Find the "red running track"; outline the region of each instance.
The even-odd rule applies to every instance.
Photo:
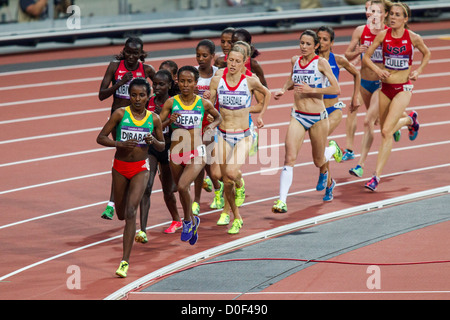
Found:
[[[231,236],[215,225],[219,212],[210,212],[211,194],[202,193],[201,209],[202,219],[199,242],[193,247],[179,241],[179,233],[167,236],[161,232],[168,226],[170,217],[159,191],[153,193],[149,221],[149,244],[136,244],[132,251],[129,274],[125,280],[114,276],[121,257],[123,223],[117,220],[107,221],[99,219],[109,195],[111,162],[114,151],[95,144],[96,136],[109,115],[111,100],[99,102],[97,94],[107,63],[13,73],[0,73],[1,108],[0,175],[0,242],[2,253],[0,264],[0,299],[102,299],[137,279],[176,261],[233,240],[300,220],[355,206],[448,185],[450,180],[448,156],[450,152],[450,104],[449,93],[450,73],[449,38],[435,36],[424,39],[432,51],[432,60],[417,82],[411,105],[407,110],[417,109],[422,126],[417,141],[410,142],[404,129],[401,141],[395,144],[378,191],[370,194],[363,187],[375,165],[379,139],[377,135],[366,165],[366,176],[361,180],[348,175],[348,170],[357,160],[331,165],[332,174],[337,182],[333,203],[322,203],[322,193],[313,192],[318,173],[311,161],[311,149],[308,141],[304,144],[298,158],[291,193],[299,193],[289,197],[289,214],[275,216],[270,210],[279,188],[279,167],[283,165],[284,151],[283,144],[293,96],[287,94],[279,101],[273,101],[265,117],[266,128],[260,131],[261,137],[268,133],[268,142],[261,141],[260,152],[267,152],[273,162],[262,164],[260,155],[244,166],[247,200],[241,211],[246,224],[239,235]],[[297,51],[295,47],[264,49],[260,58],[270,89],[280,88],[289,73],[289,60]],[[74,57],[91,57],[117,54],[122,46],[42,52],[0,57],[0,66],[12,63],[35,62]],[[192,57],[176,57],[176,48],[195,47],[197,40],[147,44],[145,50],[174,49],[172,58],[180,65],[196,63],[193,49]],[[254,37],[256,47],[262,42],[298,39],[299,32],[284,34],[259,35]],[[343,71],[341,80],[342,98],[347,105],[352,91],[351,77]],[[416,31],[449,29],[450,22],[417,24],[410,27]],[[72,266],[79,268],[81,277],[81,289],[68,289]],[[359,111],[355,150],[359,155],[364,111],[364,106]],[[332,137],[345,148],[345,118]],[[336,43],[334,52],[343,53],[348,43]],[[337,36],[349,36],[353,29],[337,29]],[[437,243],[448,243],[448,233],[443,232]],[[162,60],[151,59],[147,61],[157,68]],[[404,245],[409,239],[399,239],[398,245]],[[154,190],[160,190],[159,180],[155,183]],[[290,296],[295,299],[305,298],[300,296]]]

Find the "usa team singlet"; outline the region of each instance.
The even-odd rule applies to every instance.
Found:
[[[365,45],[368,47],[372,44],[376,36],[376,35],[371,32],[369,26],[367,25],[366,24],[361,35],[360,42],[361,45]],[[382,47],[380,44],[375,50],[371,57],[371,60],[375,63],[383,63],[383,58]],[[363,56],[363,53],[361,53],[361,60]],[[384,29],[388,28],[386,25]]]
[[[409,31],[405,29],[402,38],[396,38],[392,37],[392,29],[388,29],[385,37],[383,43],[383,61],[384,65],[387,69],[396,70],[407,70],[412,65],[414,49],[410,36]]]

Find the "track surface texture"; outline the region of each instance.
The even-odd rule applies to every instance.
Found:
[[[180,242],[180,233],[168,235],[162,232],[170,223],[170,216],[164,203],[159,180],[155,179],[148,225],[148,244],[134,244],[127,279],[117,278],[114,273],[121,259],[123,223],[116,218],[109,222],[100,218],[109,196],[111,180],[111,162],[115,151],[96,144],[97,135],[110,113],[111,99],[101,102],[97,99],[100,83],[109,62],[123,47],[119,46],[27,53],[0,57],[0,89],[1,93],[0,188],[0,299],[100,300],[156,270],[206,250],[265,231],[314,217],[366,204],[448,186],[450,179],[450,89],[449,22],[412,24],[411,29],[423,36],[432,53],[431,61],[416,83],[411,104],[406,111],[417,110],[422,125],[416,141],[409,141],[404,127],[401,140],[395,144],[377,192],[370,192],[363,187],[375,166],[380,137],[378,126],[362,179],[348,175],[348,170],[356,165],[357,159],[340,163],[330,162],[332,174],[337,183],[332,203],[323,203],[323,193],[314,190],[319,172],[312,163],[310,143],[307,136],[298,157],[288,201],[289,213],[282,215],[272,214],[271,207],[278,194],[280,169],[284,158],[284,140],[293,99],[292,94],[285,94],[280,101],[272,100],[265,117],[265,128],[260,130],[260,154],[249,159],[242,169],[246,186],[246,201],[241,210],[245,224],[238,235],[230,236],[226,228],[215,226],[220,212],[208,209],[213,195],[203,191],[201,201],[201,221],[198,243],[194,246]],[[347,261],[390,263],[402,261],[449,260],[449,210],[446,206],[442,216],[435,222],[371,242],[341,254],[339,244],[333,243],[335,255],[329,249],[324,251],[324,259]],[[355,266],[317,263],[309,267],[279,278],[252,295],[241,296],[250,299],[376,299],[382,295],[359,293],[366,290],[367,265],[357,281],[348,280],[344,275],[354,274]],[[253,43],[262,53],[257,59],[263,68],[272,93],[282,86],[290,71],[290,58],[297,53],[299,32],[278,34],[254,35]],[[448,298],[450,273],[449,263],[410,266],[411,273],[418,277],[426,274],[429,282],[416,285],[394,285],[403,271],[395,267],[384,273],[382,291],[408,291],[423,292],[405,296],[392,294],[388,298],[422,299],[432,296],[424,292],[437,291],[433,298]],[[150,53],[147,62],[157,68],[163,60],[172,59],[181,65],[196,65],[195,54],[196,39],[174,42],[145,44],[144,49]],[[353,28],[337,28],[334,52],[344,54]],[[353,88],[351,76],[343,70],[340,81],[342,101],[348,105]],[[358,127],[355,139],[355,154],[359,157],[365,109],[362,105],[358,112]],[[344,118],[331,137],[345,148],[345,109]],[[321,224],[330,232],[339,227],[338,220]],[[369,226],[354,224],[355,233],[362,233]],[[218,299],[236,299],[240,292],[218,297]],[[164,297],[142,293],[142,299],[160,299]],[[384,225],[374,225],[374,229],[385,235]],[[75,273],[81,287],[72,287]],[[271,163],[262,163],[263,155],[270,156]],[[223,268],[230,272],[228,267],[217,265],[213,268]],[[417,53],[415,67],[421,57]],[[139,298],[137,293],[126,297]],[[264,262],[255,262],[256,268]]]

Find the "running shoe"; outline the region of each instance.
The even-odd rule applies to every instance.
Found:
[[[224,186],[223,182],[219,181],[220,187],[220,189],[215,191],[214,190],[215,196],[212,203],[211,202],[210,208],[215,209],[220,209],[224,207],[225,201],[223,197],[223,194]]]
[[[217,225],[221,226],[228,225],[230,221],[230,217],[228,213],[224,212],[223,213],[222,212],[218,221],[217,220]]]
[[[241,178],[242,186],[241,188],[237,188],[236,186],[235,199],[235,203],[237,207],[238,207],[242,206],[245,200],[245,183],[243,178]]]
[[[192,211],[193,215],[198,215],[200,212],[200,207],[198,203],[194,201],[192,204]]]
[[[336,147],[336,151],[333,155],[334,158],[337,163],[339,163],[341,162],[343,157],[343,153],[339,146],[338,145],[336,141],[330,139],[329,146],[334,146]]]
[[[194,218],[196,221],[196,223],[194,227],[193,228],[193,234],[191,238],[189,241],[190,245],[195,245],[198,239],[198,228],[200,224],[200,218],[197,216],[194,217]]]
[[[393,134],[394,140],[396,142],[400,141],[401,136],[401,132],[402,131],[398,130]]]
[[[272,208],[272,212],[275,213],[286,213],[287,211],[287,207],[286,203],[279,199],[280,200],[275,201],[275,202]]]
[[[122,278],[123,278],[127,277],[127,273],[129,266],[128,262],[124,261],[121,261],[121,262],[118,269],[116,271],[116,275],[117,275]]]
[[[114,215],[114,207],[107,205],[106,209],[104,211],[101,216],[101,218],[108,220],[112,220]]]
[[[243,220],[241,219],[234,219],[232,226],[228,231],[228,234],[238,234],[243,225]]]
[[[145,232],[141,230],[136,234],[135,238],[135,242],[146,243],[148,242],[147,236]]]
[[[183,221],[182,224],[182,230],[181,237],[181,241],[188,241],[192,238],[193,234],[194,226],[192,222],[193,221]]]
[[[211,180],[207,175],[203,181],[203,186],[202,186],[205,191],[207,192],[211,192],[213,189],[213,185]]]
[[[416,111],[412,111],[409,115],[409,116],[412,120],[413,123],[409,126],[408,125],[409,133],[409,139],[412,141],[416,139],[418,134],[418,131],[420,126],[418,121],[417,120],[418,114]]]
[[[176,232],[176,230],[180,229],[182,226],[182,222],[180,221],[172,221],[171,225],[165,230],[163,232],[167,234],[171,234]]]
[[[349,171],[350,174],[355,176],[358,177],[362,177],[363,175],[363,170],[361,166],[359,165],[358,164],[355,168],[351,168]]]
[[[332,179],[332,185],[331,183],[330,187],[327,187],[325,192],[325,196],[323,197],[323,201],[332,201],[333,199],[333,191],[336,185],[335,181],[336,180]]]
[[[345,149],[342,159],[342,161],[346,161],[351,160],[355,158],[354,152],[350,150],[346,149]]]
[[[372,191],[375,191],[379,183],[379,178],[375,176],[373,176],[371,180],[367,183],[365,184],[365,188],[366,188]]]
[[[249,156],[254,156],[258,152],[259,144],[259,136],[257,132],[253,130],[252,133],[252,144],[249,151]]]
[[[328,171],[325,173],[321,173],[319,174],[319,178],[317,183],[316,188],[317,191],[321,191],[325,189],[327,184],[328,175]]]

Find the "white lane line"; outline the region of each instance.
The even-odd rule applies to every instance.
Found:
[[[237,240],[231,241],[177,261],[150,273],[125,286],[106,297],[105,300],[112,300],[119,299],[123,297],[132,290],[139,288],[144,285],[163,276],[184,268],[197,262],[227,251],[234,250],[247,244],[262,240],[281,234],[296,230],[332,219],[341,218],[360,212],[383,208],[384,207],[407,201],[412,201],[427,196],[442,194],[448,194],[450,191],[450,186],[446,186],[438,188],[427,190],[390,199],[383,200],[358,206],[354,206],[349,208],[324,214],[285,225],[260,232]]]
[[[111,241],[122,238],[122,234],[108,238],[66,251],[48,258],[41,260],[0,277],[0,282],[15,275],[33,268],[43,264],[82,250],[89,248]],[[407,174],[411,172],[418,172],[437,169],[440,168],[449,167],[450,163],[446,164],[421,168],[420,169],[408,170],[394,173],[387,175],[382,175],[381,179],[387,176]],[[242,206],[245,206],[276,199],[278,195],[270,197],[264,198],[246,203]],[[315,188],[311,189],[294,192],[287,194],[290,196],[308,192],[316,192]],[[170,221],[149,227],[147,229],[157,228],[170,222]],[[214,210],[199,214],[201,215],[206,215],[221,211],[219,210]],[[321,216],[325,217],[331,214],[326,214],[318,217],[310,218],[316,221],[321,221]],[[344,184],[360,183],[362,179],[354,180]],[[372,208],[377,206],[377,208],[381,205],[370,206],[373,204],[366,204],[361,206]],[[396,199],[388,199],[387,202],[391,203]],[[350,210],[357,210],[354,208],[350,208]],[[379,201],[376,203],[380,203],[384,201]],[[410,197],[414,195],[407,195]],[[275,228],[274,230],[279,228]],[[241,241],[245,241],[245,239]]]
[[[109,148],[98,148],[96,149],[84,150],[75,152],[60,154],[49,156],[43,157],[17,161],[6,163],[0,164],[0,168],[5,167],[24,164],[29,163],[35,163],[41,161],[51,160],[61,158],[75,156],[97,152],[112,150]],[[421,126],[423,127],[443,125],[450,124],[450,121],[440,121],[442,122],[426,123],[422,123]],[[268,124],[264,126],[264,129],[272,128],[282,126],[288,125],[290,122],[282,122],[278,123]],[[412,109],[419,110],[423,108],[439,107],[443,107],[450,106],[450,104],[442,104],[438,105],[409,108]],[[265,145],[259,146],[259,149],[264,149],[276,147],[284,146],[284,142],[279,144]],[[339,135],[334,135],[329,138],[333,139],[345,137],[344,133]],[[364,132],[356,132],[354,136],[362,135]],[[357,116],[364,116],[365,112],[360,114],[357,114]],[[373,132],[378,133],[381,131],[378,129]],[[309,142],[309,139],[305,139],[305,142]],[[343,118],[346,118],[346,115],[343,115]]]
[[[29,163],[35,163],[40,161],[51,160],[59,158],[74,156],[76,156],[91,153],[112,150],[104,147],[102,148],[101,148],[86,150],[75,152],[60,154],[51,156],[36,158],[31,159],[12,162],[8,163],[0,164],[0,168],[2,167],[6,167],[15,165],[19,165]]]
[[[47,182],[18,188],[2,191],[1,190],[0,195],[26,190],[52,185],[62,183],[79,180],[84,179],[91,178],[111,173],[110,169],[109,171],[102,172],[85,175],[69,178],[52,181]]]
[[[4,124],[19,123],[29,121],[42,120],[55,118],[68,116],[72,116],[81,115],[99,112],[109,112],[107,113],[109,117],[109,114],[110,108],[99,108],[95,109],[90,109],[78,111],[62,113],[39,116],[25,118],[21,118],[8,120],[0,121],[0,125]]]
[[[85,175],[69,178],[51,181],[47,182],[23,187],[0,191],[0,195],[42,187],[62,183],[84,179],[86,179],[107,174],[110,174],[111,170],[107,171]],[[418,145],[414,145],[405,147],[393,148],[391,152],[400,151],[421,148],[428,147],[432,147],[442,145],[450,144],[450,140],[443,141],[430,143]],[[281,167],[277,167],[276,168],[262,169],[249,174],[265,173],[281,169]],[[262,149],[269,149],[284,146],[284,143],[279,143],[277,144],[273,144],[269,146],[262,146],[258,148]],[[328,137],[331,139],[342,138],[346,136],[343,134]],[[313,162],[306,162],[308,163],[298,164],[294,166],[298,166],[311,164]],[[373,155],[378,153],[378,151],[369,152],[369,155]],[[310,142],[310,139],[305,139],[304,143]],[[450,121],[446,122],[441,123],[443,124],[449,124]],[[361,155],[356,154],[356,157]],[[244,174],[242,175],[247,175],[250,173]],[[375,131],[379,133],[379,130]],[[105,148],[107,150],[111,149]],[[100,149],[97,150],[100,151]]]
[[[95,131],[101,129],[101,127],[97,127],[95,128],[91,128],[79,130],[71,131],[60,133],[49,134],[30,137],[19,138],[15,139],[0,141],[0,145],[3,144],[21,142],[31,140],[46,138],[50,138],[65,135],[75,134]],[[419,89],[414,91],[416,94],[423,93],[437,92],[442,91],[446,91],[450,90],[450,87],[440,87],[442,88]],[[269,109],[282,108],[287,107],[293,105],[288,103],[289,104],[282,104],[269,107]],[[341,99],[342,101],[346,101],[351,98],[348,97]],[[273,89],[270,91],[276,91],[279,89]],[[444,104],[438,104],[441,106]]]
[[[92,128],[76,130],[57,133],[49,134],[20,138],[8,140],[0,141],[0,145],[2,144],[6,144],[20,142],[28,141],[33,140],[46,138],[50,138],[68,135],[77,134],[96,131],[100,131],[103,127],[95,127],[97,128]]]
[[[109,170],[107,171],[79,176],[64,179],[56,180],[38,184],[25,186],[23,187],[0,191],[0,195],[2,195],[17,192],[36,188],[43,187],[56,184],[69,182],[83,179],[87,179],[103,175],[109,174],[112,172]],[[450,140],[444,141],[437,142],[418,145],[409,146],[405,147],[393,148],[392,152],[402,151],[421,148],[440,146],[450,144]],[[248,176],[258,174],[262,174],[267,175],[272,172],[272,174],[277,174],[275,173],[283,168],[281,167],[270,167],[264,168],[263,167],[259,170],[248,172],[243,173],[243,176]],[[313,162],[304,162],[293,165],[296,167],[300,167],[304,166],[313,165]],[[276,144],[272,146],[266,146],[266,148],[282,147],[285,144]],[[368,152],[369,157],[370,156],[378,154],[378,151]],[[356,158],[360,156],[360,154],[356,154],[355,157]],[[309,142],[309,140],[305,140],[305,143]]]
[[[98,96],[98,92],[92,92],[90,93],[83,93],[72,95],[68,95],[52,97],[33,99],[16,101],[0,103],[0,107],[16,106],[17,105],[35,103],[63,100],[81,98],[96,96]],[[450,74],[446,72],[440,72],[442,73],[437,73],[421,75],[420,77],[436,77],[447,76]],[[450,62],[450,59],[438,59],[432,60],[428,63],[446,63]],[[279,73],[275,76],[282,77],[286,77],[290,73]],[[340,85],[351,85],[354,83],[350,81],[346,82],[340,83]],[[271,89],[272,92],[280,90],[280,87],[275,89]],[[265,76],[269,78],[272,77],[269,73],[269,75]],[[418,92],[415,89],[414,92]],[[438,87],[434,89],[439,89]]]
[[[106,67],[110,63],[109,59],[108,61],[96,63],[87,63],[75,65],[41,68],[22,70],[4,72],[0,72],[0,77],[7,76],[25,74],[41,72],[48,72],[73,69],[88,68],[98,67],[102,66]],[[163,57],[158,57],[150,58],[146,59],[146,62],[162,61],[166,60],[187,59],[191,58],[194,62],[195,56],[193,52],[192,54],[174,55]],[[299,48],[297,44],[294,46],[281,46],[269,48],[265,48],[257,49],[261,52],[281,51],[288,50],[295,50]],[[450,46],[429,46],[430,51],[446,51],[450,49]],[[446,35],[432,35],[430,36],[422,36],[423,39],[435,39],[439,40]],[[349,42],[347,41],[339,41],[334,43],[333,47],[344,46],[348,46]],[[275,63],[279,63],[280,61],[276,60],[271,60]],[[177,48],[170,50],[176,52]],[[264,64],[264,60],[261,60],[260,63]],[[286,60],[280,60],[282,62],[286,62]]]
[[[18,106],[16,105],[35,103],[54,101],[72,99],[82,98],[89,97],[98,96],[98,92],[92,92],[90,93],[82,93],[71,95],[59,96],[34,99],[17,101],[2,103],[0,103],[0,107],[13,106]]]

